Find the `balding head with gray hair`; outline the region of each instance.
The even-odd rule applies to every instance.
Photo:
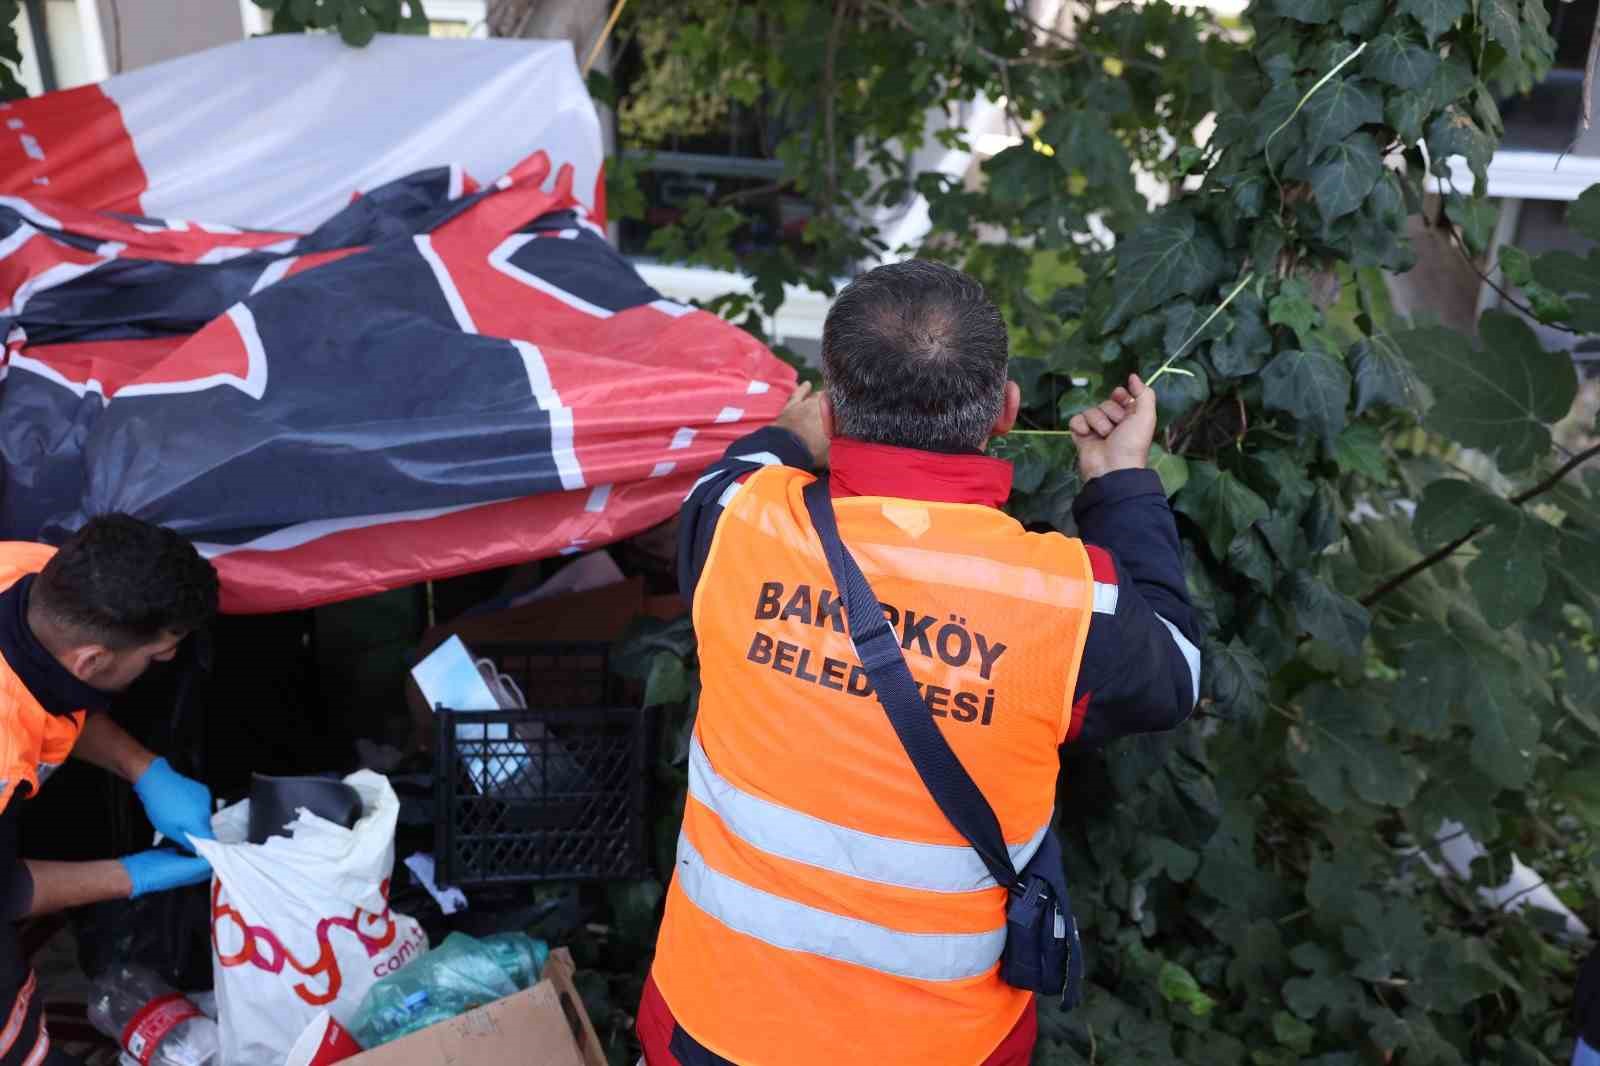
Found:
[[[1008,339],[1004,319],[978,282],[956,269],[932,261],[914,260],[881,266],[855,279],[836,299],[824,326],[822,354],[836,433],[864,442],[950,453],[979,451],[984,447],[1004,409]]]

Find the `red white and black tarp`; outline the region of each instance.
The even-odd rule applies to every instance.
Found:
[[[438,577],[603,545],[670,518],[699,473],[735,438],[775,416],[794,384],[794,372],[741,329],[656,294],[605,240],[599,125],[566,43],[379,38],[361,51],[324,36],[255,39],[0,109],[0,423],[0,539],[59,539],[95,514],[120,510],[183,531],[219,566],[227,611],[258,612],[300,608]]]

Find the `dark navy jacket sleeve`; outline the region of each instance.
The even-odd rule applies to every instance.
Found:
[[[1074,712],[1067,739],[1096,745],[1126,734],[1171,729],[1187,718],[1198,701],[1200,657],[1195,615],[1188,596],[1176,523],[1157,475],[1149,470],[1122,470],[1089,481],[1074,503],[1074,516],[1091,560],[1095,578],[1095,605],[1074,699]]]
[[[682,507],[679,537],[678,568],[680,594],[692,606],[694,591],[705,563],[716,527],[726,504],[743,481],[763,466],[778,464],[810,470],[813,464],[808,449],[796,435],[785,429],[771,425],[747,435],[732,444],[722,458],[697,481]]]

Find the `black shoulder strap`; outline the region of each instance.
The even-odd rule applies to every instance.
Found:
[[[933,721],[931,710],[918,692],[896,636],[868,582],[840,538],[826,478],[820,478],[804,490],[804,499],[845,606],[850,636],[876,694],[906,752],[936,804],[980,856],[996,881],[1014,892],[1021,888],[995,813]]]

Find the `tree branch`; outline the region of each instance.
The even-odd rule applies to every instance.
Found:
[[[1488,285],[1507,302],[1531,319],[1547,327],[1580,336],[1584,335],[1581,331],[1562,324],[1543,321],[1531,307],[1513,296],[1481,269],[1469,253],[1461,236],[1458,226],[1446,218],[1446,225],[1449,230],[1452,242],[1456,246],[1464,261],[1483,282]]]
[[[824,113],[824,141],[826,168],[824,187],[825,201],[821,206],[822,214],[832,214],[838,195],[838,165],[836,135],[836,61],[850,0],[835,0],[827,36],[820,87]]]
[[[1486,525],[1478,525],[1459,537],[1433,551],[1360,598],[1359,602],[1367,608],[1424,571],[1449,557],[1484,530]],[[1509,498],[1508,502],[1519,507],[1553,488],[1578,466],[1600,454],[1600,444],[1596,444],[1576,454],[1548,477],[1530,488]]]

